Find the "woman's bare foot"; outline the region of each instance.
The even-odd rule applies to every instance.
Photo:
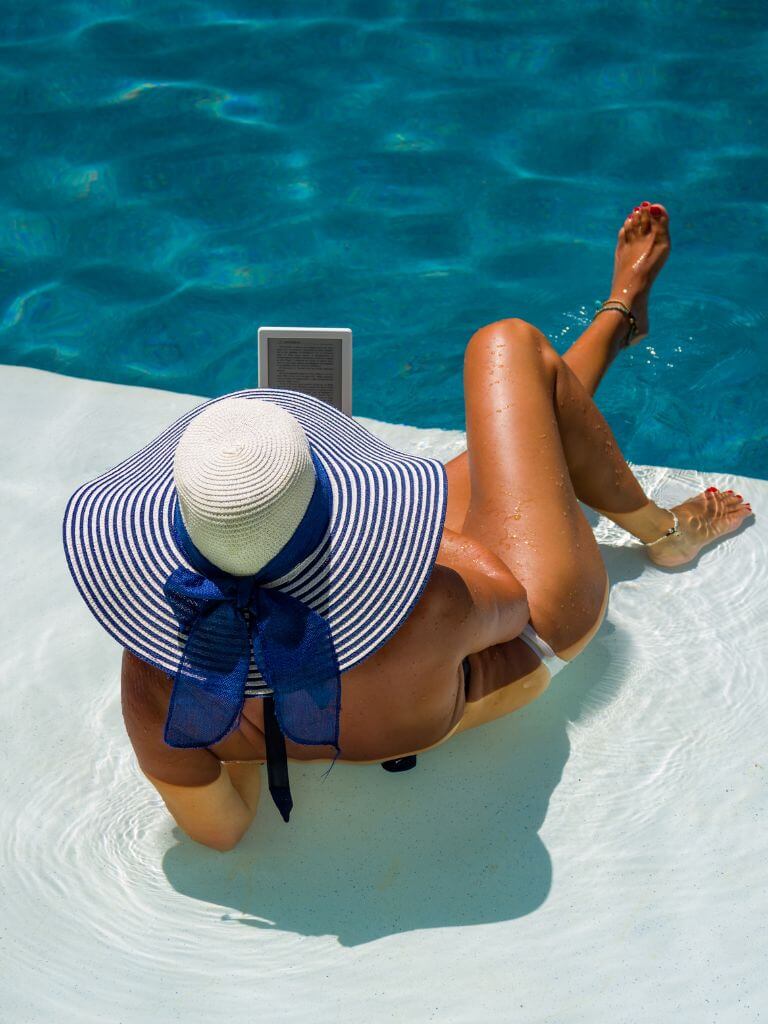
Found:
[[[729,491],[721,492],[716,488],[710,488],[702,493],[674,507],[682,534],[669,537],[647,548],[648,557],[658,565],[668,567],[678,566],[693,560],[705,545],[721,536],[736,530],[744,519],[753,514],[750,505],[742,500],[742,496]]]
[[[648,313],[648,298],[651,286],[670,252],[669,216],[663,205],[644,202],[628,216],[618,234],[613,279],[609,298],[619,300],[629,307],[636,320],[638,331],[630,343],[634,345],[647,336],[649,328]]]
[[[753,514],[750,505],[732,491],[722,492],[712,486],[699,495],[673,507],[678,519],[680,534],[664,537],[665,533],[675,524],[669,509],[661,508],[651,499],[639,509],[628,512],[616,512],[594,508],[647,545],[647,554],[653,563],[668,567],[678,566],[692,561],[706,544],[737,529],[743,520]]]

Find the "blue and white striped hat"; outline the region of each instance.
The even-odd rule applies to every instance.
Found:
[[[245,697],[264,696],[268,755],[282,733],[297,742],[339,746],[340,676],[373,654],[403,625],[425,588],[437,556],[446,513],[447,479],[442,462],[397,451],[333,406],[314,397],[287,389],[262,388],[237,391],[205,402],[182,416],[136,453],[76,489],[65,506],[63,539],[68,565],[79,592],[96,619],[121,646],[175,678],[164,742],[177,747],[210,747],[238,726]],[[287,773],[279,801],[281,768],[273,766],[269,786],[287,822]],[[251,410],[272,413],[261,419],[247,416]]]

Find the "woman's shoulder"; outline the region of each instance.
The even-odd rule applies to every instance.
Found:
[[[173,680],[165,671],[143,660],[125,647],[122,653],[121,676],[121,692],[124,710],[127,702],[129,708],[146,711],[167,708],[173,686]]]
[[[168,746],[163,739],[173,680],[166,672],[142,660],[124,648],[121,672],[121,703],[124,723],[139,765],[144,773],[173,784],[189,786],[204,785],[216,779],[220,769],[218,759],[205,748],[177,748]]]

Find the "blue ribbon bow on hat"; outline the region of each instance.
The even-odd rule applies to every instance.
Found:
[[[257,667],[275,696],[265,698],[265,721],[270,791],[286,822],[292,805],[287,779],[284,740],[280,732],[299,744],[332,745],[338,754],[341,681],[335,649],[327,620],[299,599],[264,585],[283,576],[317,549],[326,532],[332,508],[331,488],[325,469],[312,451],[317,480],[310,503],[297,529],[285,547],[256,574],[245,577],[231,575],[207,560],[191,541],[176,503],[172,527],[176,542],[197,573],[179,565],[168,577],[162,588],[179,621],[181,631],[189,635],[176,673],[163,738],[170,747],[199,748],[217,743],[237,727],[244,702],[251,650]]]

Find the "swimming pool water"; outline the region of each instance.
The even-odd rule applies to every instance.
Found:
[[[616,232],[628,210],[642,199],[663,201],[672,216],[673,251],[651,298],[652,336],[616,361],[597,396],[627,456],[633,461],[768,476],[768,358],[762,332],[768,320],[763,254],[766,249],[766,18],[764,5],[666,2],[525,5],[485,2],[216,3],[109,0],[48,4],[22,1],[0,19],[0,97],[3,125],[0,182],[0,360],[80,376],[210,395],[256,385],[256,332],[259,324],[344,325],[354,329],[354,414],[417,426],[464,427],[462,360],[467,338],[483,323],[509,315],[531,320],[562,350],[584,325],[609,286]]]

